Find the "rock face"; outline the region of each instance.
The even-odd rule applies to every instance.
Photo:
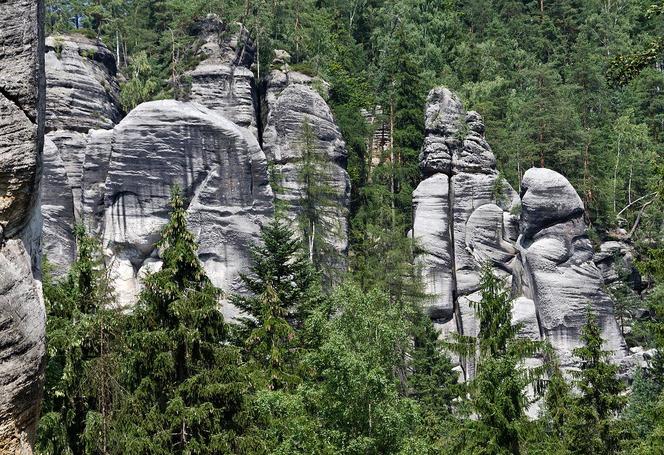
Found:
[[[119,101],[119,89],[116,77],[116,64],[114,55],[100,42],[77,34],[51,36],[46,39],[45,69],[47,82],[46,93],[46,142],[44,156],[44,176],[42,188],[42,212],[44,217],[43,236],[43,250],[49,262],[55,265],[52,272],[57,276],[65,274],[75,257],[74,224],[84,221],[82,204],[83,182],[84,168],[96,149],[96,139],[104,134],[102,129],[111,129],[120,121],[122,113]]]
[[[198,55],[202,60],[195,69],[186,73],[185,78],[188,85],[184,99],[202,104],[212,110],[221,114],[241,127],[247,128],[258,138],[257,109],[258,110],[254,75],[250,68],[254,61],[256,50],[247,30],[241,26],[239,32],[233,32],[228,26],[212,14],[193,25],[191,32],[199,38]]]
[[[594,250],[586,232],[583,203],[574,189],[564,177],[552,170],[540,168],[531,168],[525,174],[522,181],[522,193],[521,234],[517,243],[519,251],[519,266],[514,282],[516,291],[533,300],[537,309],[541,331],[557,351],[562,365],[569,366],[574,363],[572,350],[581,345],[580,332],[585,320],[586,309],[589,304],[598,317],[606,349],[613,352],[616,361],[620,361],[626,352],[626,346],[614,316],[613,302],[603,289],[603,276],[593,261]]]
[[[11,0],[3,4],[0,20],[0,453],[31,454],[39,411],[43,373],[45,313],[39,281],[39,237],[41,220],[38,201],[44,126],[43,30],[41,26],[44,12],[42,1]]]
[[[350,195],[350,180],[346,169],[347,151],[340,131],[326,102],[314,88],[317,83],[324,88],[324,83],[301,73],[289,71],[286,66],[280,70],[273,70],[265,82],[263,95],[262,120],[264,127],[262,135],[263,148],[271,165],[272,177],[276,184],[275,196],[277,207],[283,209],[284,216],[296,223],[300,223],[305,186],[303,179],[303,166],[314,165],[317,183],[325,194],[322,202],[317,204],[324,229],[320,233],[323,255],[322,261],[332,269],[345,270],[348,245],[348,210]],[[304,159],[308,155],[309,165]]]
[[[237,273],[249,263],[248,249],[258,236],[261,225],[272,213],[272,192],[269,185],[266,160],[256,138],[248,131],[201,105],[170,100],[139,104],[112,132],[110,159],[103,181],[103,240],[112,255],[118,293],[128,304],[138,289],[138,279],[147,264],[160,261],[154,246],[167,219],[170,188],[175,185],[181,187],[188,201],[189,225],[200,243],[199,255],[213,283],[227,291],[237,291]],[[84,205],[95,206],[98,202],[84,200]]]
[[[548,338],[557,350],[564,365],[572,365],[571,350],[579,344],[579,330],[585,321],[585,307],[589,301],[598,312],[607,344],[618,360],[625,351],[625,345],[613,316],[613,302],[602,289],[602,276],[593,262],[593,252],[583,219],[584,208],[577,193],[563,176],[547,169],[531,169],[524,175],[521,198],[497,172],[495,158],[484,136],[485,129],[481,116],[475,112],[466,112],[457,96],[443,86],[429,92],[425,114],[426,137],[420,157],[420,167],[425,178],[413,193],[414,216],[413,235],[421,252],[417,258],[423,274],[427,291],[431,298],[425,307],[443,335],[452,332],[476,336],[478,326],[471,303],[479,301],[479,279],[482,265],[488,264],[512,291],[514,299],[513,320],[523,325],[521,335],[533,339]],[[473,376],[473,364],[461,362],[467,378]]]
[[[458,97],[447,89],[440,87],[431,91],[428,96],[425,117],[426,137],[420,157],[420,166],[425,178],[413,194],[414,216],[413,235],[422,252],[417,259],[422,269],[427,292],[432,296],[427,308],[431,317],[439,324],[445,324],[454,319],[452,327],[461,334],[474,334],[477,325],[469,302],[477,300],[481,266],[486,262],[494,266],[499,274],[506,276],[510,275],[516,250],[513,245],[516,233],[515,220],[509,211],[518,205],[518,195],[498,174],[494,155],[484,137],[484,125],[478,113],[465,111]]]
[[[61,130],[85,132],[94,128],[110,129],[121,119],[121,111],[119,101],[119,88],[116,79],[116,63],[114,55],[100,42],[77,34],[49,36],[46,40],[46,53],[45,57],[47,84],[46,105],[46,131]]]
[[[114,55],[100,43],[77,36],[49,37],[46,63],[48,82],[47,144],[44,162],[44,250],[57,271],[64,273],[76,256],[72,225],[83,222],[89,232],[101,237],[116,286],[119,306],[132,305],[140,288],[140,278],[148,271],[160,267],[159,253],[153,247],[167,219],[170,186],[178,184],[187,198],[190,225],[200,244],[199,256],[214,284],[229,292],[242,291],[238,273],[250,265],[249,248],[258,238],[261,225],[273,216],[275,205],[285,206],[285,212],[294,222],[299,214],[302,124],[307,120],[311,131],[311,144],[320,158],[324,183],[331,189],[331,204],[325,206],[322,215],[330,229],[320,234],[335,261],[325,265],[344,269],[347,249],[347,221],[350,186],[346,170],[346,148],[328,105],[311,86],[325,84],[299,73],[275,71],[264,83],[260,93],[251,70],[256,50],[245,29],[232,30],[212,14],[194,25],[191,32],[198,37],[195,48],[201,62],[184,77],[186,87],[178,93],[182,98],[141,104],[120,121]],[[280,174],[279,191],[276,197],[270,186],[268,167]],[[227,316],[236,316],[235,308],[223,305]]]

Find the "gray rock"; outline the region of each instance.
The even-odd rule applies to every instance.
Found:
[[[328,270],[344,270],[346,266],[346,255],[348,247],[348,210],[350,194],[350,180],[346,170],[347,149],[329,107],[320,94],[313,89],[314,79],[299,73],[291,72],[286,73],[276,70],[271,73],[266,83],[264,114],[263,148],[270,164],[277,190],[275,196],[277,205],[283,208],[284,216],[296,222],[300,214],[303,188],[300,176],[302,158],[306,141],[311,141],[310,145],[315,154],[322,182],[329,190],[328,201],[321,209],[321,216],[326,227],[322,233],[322,239],[328,252],[324,258]],[[310,133],[309,139],[304,135],[307,127]]]
[[[56,277],[66,274],[68,266],[74,261],[76,250],[73,231],[73,227],[75,223],[74,208],[74,201],[72,195],[72,190],[64,164],[53,141],[46,138],[43,157],[44,167],[50,171],[44,174],[42,181],[42,191],[41,210],[44,218],[43,225],[43,253],[54,266],[51,271]]]
[[[552,170],[544,168],[531,168],[524,174],[521,184],[521,230],[525,237],[529,237],[551,225],[558,224],[564,221],[578,218],[584,211],[583,202],[567,179],[563,176]]]
[[[78,34],[49,36],[46,40],[45,64],[47,85],[46,98],[46,131],[59,130],[77,131],[84,133],[93,128],[112,128],[121,118],[118,84],[116,80],[116,61],[111,51],[100,42]]]
[[[39,249],[40,235],[39,186],[44,125],[43,20],[44,10],[43,2],[27,0],[12,0],[3,3],[0,19],[0,453],[31,455],[42,394],[45,325],[44,308],[40,285],[34,276],[39,274]]]
[[[435,321],[444,323],[454,318],[462,334],[476,334],[478,322],[470,302],[479,300],[480,271],[483,264],[489,263],[502,278],[508,278],[517,252],[513,244],[518,234],[518,225],[509,212],[519,204],[519,196],[496,171],[496,160],[483,135],[485,128],[481,116],[475,112],[466,112],[458,96],[442,86],[429,92],[425,114],[425,129],[427,134],[420,155],[420,168],[425,177],[413,194],[414,214],[413,236],[422,252],[416,260],[421,269],[426,291],[430,296],[425,305],[429,314]],[[467,379],[474,375],[474,363],[472,359],[461,362]]]
[[[45,312],[39,283],[32,278],[31,259],[20,240],[7,240],[0,250],[0,331],[0,453],[15,454],[32,454],[31,447],[34,440],[39,413],[39,405],[42,392],[43,370],[43,361],[45,353]]]
[[[153,262],[159,256],[154,246],[167,219],[170,187],[180,185],[188,202],[189,225],[200,243],[199,255],[213,283],[227,291],[238,290],[238,272],[249,263],[248,250],[259,235],[260,226],[272,213],[272,192],[269,186],[265,156],[251,133],[218,114],[200,105],[169,100],[145,103],[137,107],[113,130],[110,160],[106,171],[98,175],[105,175],[103,203],[104,207],[103,237],[110,256],[121,305],[130,304],[139,288],[139,272],[147,262]]]
[[[523,178],[522,213],[521,217],[522,233],[517,244],[521,264],[518,270],[524,275],[517,280],[529,284],[521,290],[524,296],[535,302],[542,332],[556,350],[563,366],[572,366],[575,362],[571,350],[581,345],[580,332],[585,320],[586,309],[588,305],[597,313],[606,349],[612,352],[616,362],[625,355],[626,346],[615,319],[612,299],[604,292],[602,275],[592,260],[594,254],[592,246],[586,234],[586,227],[583,218],[583,206],[579,197],[566,179],[553,171],[535,168],[527,171]]]
[[[425,287],[425,291],[428,296],[426,309],[430,317],[435,320],[449,321],[454,313],[453,291],[455,287],[453,272],[454,268],[450,218],[449,178],[446,174],[438,173],[421,182],[413,194],[414,221],[412,234],[418,248],[425,252],[417,257],[417,263],[421,271]]]
[[[413,193],[414,215],[413,235],[421,252],[416,260],[421,269],[426,289],[431,297],[424,306],[435,322],[445,325],[454,320],[461,334],[476,336],[478,325],[472,303],[480,300],[479,284],[482,265],[489,264],[514,297],[513,322],[522,325],[521,336],[535,340],[546,338],[550,340],[566,367],[571,368],[576,362],[571,353],[579,344],[580,329],[585,321],[585,309],[589,302],[598,313],[603,334],[617,362],[624,353],[625,345],[613,315],[613,302],[602,289],[603,277],[593,261],[602,263],[615,248],[607,244],[605,252],[594,255],[583,220],[584,207],[575,190],[564,177],[549,169],[531,169],[523,176],[521,198],[496,170],[496,159],[484,137],[485,127],[481,116],[475,112],[466,112],[457,96],[442,86],[429,92],[425,114],[426,136],[420,156],[420,167],[425,178]],[[474,367],[472,359],[461,360],[466,379],[473,377]],[[512,214],[521,208],[520,220]],[[535,365],[539,359],[529,359]]]
[[[200,43],[198,53],[202,60],[195,69],[186,73],[185,77],[190,85],[186,94],[186,99],[202,104],[212,110],[220,113],[238,125],[250,129],[258,138],[256,97],[254,76],[251,70],[256,50],[247,30],[242,25],[238,33],[231,33],[227,24],[218,19],[215,15],[208,15],[204,20],[195,24],[193,32],[198,34]]]

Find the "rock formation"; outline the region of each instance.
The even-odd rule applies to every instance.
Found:
[[[237,291],[236,281],[239,271],[249,262],[248,251],[250,245],[257,240],[261,224],[272,214],[272,192],[269,186],[266,160],[256,138],[247,130],[198,104],[166,100],[139,104],[112,132],[110,157],[103,182],[103,240],[112,255],[118,295],[130,300],[137,289],[137,281],[144,267],[159,260],[154,246],[167,219],[170,188],[174,185],[181,186],[188,202],[189,227],[196,235],[200,244],[199,255],[213,283],[227,291]],[[100,202],[83,198],[83,205],[95,206]]]
[[[199,39],[197,55],[202,59],[195,69],[185,73],[186,99],[203,105],[216,112],[220,113],[241,127],[247,128],[258,138],[258,124],[257,114],[258,104],[255,80],[251,67],[254,61],[256,50],[247,30],[241,25],[239,31],[235,33],[223,22],[211,14],[204,19],[194,24],[191,31]]]
[[[556,349],[562,365],[568,366],[574,363],[572,350],[580,345],[581,328],[585,322],[585,311],[589,304],[598,317],[606,349],[612,352],[617,362],[625,356],[626,346],[615,319],[613,302],[603,289],[603,276],[593,261],[594,250],[586,232],[583,203],[571,184],[561,175],[552,170],[541,168],[532,168],[525,173],[521,185],[521,234],[517,243],[519,253],[514,282],[515,292],[532,300],[537,310],[540,331]]]
[[[92,129],[111,129],[121,119],[115,57],[101,42],[77,34],[51,36],[46,39],[45,69],[46,73],[46,142],[44,156],[44,176],[42,188],[42,212],[44,217],[43,238],[43,251],[48,260],[55,265],[53,272],[57,275],[63,275],[76,256],[73,228],[76,223],[83,221],[81,204],[83,188],[84,160],[94,146],[94,140],[99,134],[87,133]]]
[[[302,211],[302,198],[305,190],[301,175],[306,148],[310,148],[311,162],[317,169],[317,176],[325,194],[324,199],[318,205],[325,230],[321,234],[324,254],[323,261],[329,267],[339,270],[345,269],[348,240],[348,210],[350,195],[350,179],[346,170],[347,151],[340,131],[326,102],[316,89],[327,86],[323,81],[289,69],[286,63],[282,68],[273,70],[264,83],[263,93],[262,122],[263,127],[262,138],[263,148],[271,165],[272,176],[276,186],[275,196],[277,208],[283,208],[284,215],[295,223],[299,222]]]
[[[115,57],[111,51],[100,42],[78,34],[49,36],[46,40],[46,53],[45,58],[47,82],[46,111],[46,131],[61,130],[76,131],[85,133],[91,129],[98,128],[109,129],[121,119],[121,110],[119,106],[119,87],[115,78],[117,69]]]
[[[62,273],[74,259],[75,249],[72,226],[79,221],[102,240],[115,284],[120,306],[133,304],[144,272],[160,267],[159,252],[153,247],[167,218],[170,187],[177,184],[182,188],[188,204],[189,223],[200,244],[199,256],[214,284],[229,292],[242,291],[238,274],[250,264],[249,248],[258,238],[261,225],[274,215],[275,196],[270,186],[268,166],[278,169],[286,189],[278,198],[288,201],[288,213],[295,220],[299,199],[298,172],[302,123],[309,118],[315,148],[330,164],[325,175],[334,191],[334,203],[325,214],[340,230],[322,234],[338,254],[346,254],[349,181],[345,168],[346,148],[327,104],[310,86],[312,79],[298,73],[293,78],[299,84],[265,82],[267,100],[261,105],[252,70],[255,51],[244,27],[235,34],[212,14],[191,28],[198,37],[196,48],[203,61],[183,78],[189,86],[179,92],[181,100],[164,100],[140,104],[120,121],[113,55],[102,44],[72,35],[48,38],[47,75],[49,79],[46,104],[58,113],[47,118],[43,212],[45,217],[44,252]],[[75,94],[85,90],[102,107],[96,117],[75,101]],[[229,304],[223,304],[226,315],[232,317],[238,314]],[[343,268],[343,257],[333,264]]]
[[[43,371],[45,314],[39,279],[39,245],[41,220],[38,201],[44,126],[43,24],[43,2],[28,0],[11,0],[4,3],[0,25],[0,453],[15,454],[31,454],[39,412]]]
[[[518,206],[518,196],[496,171],[495,157],[484,137],[484,127],[481,117],[475,112],[466,112],[457,96],[441,86],[431,91],[428,97],[425,118],[426,137],[420,157],[420,166],[425,178],[413,193],[414,216],[413,235],[422,251],[417,260],[422,269],[427,291],[432,297],[427,306],[428,313],[436,323],[444,325],[445,329],[467,334],[476,333],[476,324],[470,302],[478,299],[480,269],[484,262],[489,261],[503,277],[509,276],[516,251],[512,243],[516,240],[515,218],[508,212]]]
[[[427,291],[431,297],[426,309],[443,334],[454,332],[466,335],[476,335],[478,326],[471,303],[479,301],[479,280],[482,264],[489,264],[511,290],[514,298],[513,320],[522,324],[521,337],[550,340],[566,367],[574,364],[570,350],[579,345],[580,329],[584,322],[585,308],[589,303],[598,312],[607,346],[619,361],[625,352],[625,345],[613,315],[613,302],[603,290],[602,275],[593,261],[593,252],[583,219],[584,207],[575,190],[564,177],[551,170],[532,168],[523,177],[521,198],[496,171],[495,158],[484,136],[484,125],[478,113],[465,111],[458,97],[447,89],[439,86],[428,94],[425,116],[426,137],[420,157],[420,167],[425,178],[413,194],[414,216],[413,235],[421,251],[417,259],[422,270]],[[473,364],[463,365],[467,378],[473,375]]]

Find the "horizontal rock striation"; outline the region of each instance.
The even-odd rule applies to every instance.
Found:
[[[47,67],[48,85],[48,145],[45,157],[44,248],[55,271],[63,274],[76,256],[72,225],[83,222],[88,231],[102,238],[115,281],[120,306],[129,305],[136,299],[142,275],[160,266],[159,252],[153,247],[167,218],[170,186],[178,184],[188,200],[189,222],[200,243],[199,256],[213,282],[226,291],[241,291],[239,272],[250,265],[249,248],[258,238],[261,224],[274,215],[274,206],[285,206],[290,220],[297,221],[301,206],[300,179],[302,126],[306,119],[311,129],[312,145],[321,160],[321,181],[331,189],[330,200],[320,211],[326,228],[319,235],[333,260],[328,265],[343,269],[348,246],[347,223],[350,185],[346,167],[346,148],[327,102],[311,87],[322,82],[299,73],[273,71],[259,92],[252,70],[256,49],[244,27],[236,31],[212,14],[194,24],[189,32],[197,38],[193,48],[200,62],[183,76],[177,91],[179,101],[169,100],[141,104],[120,121],[114,57],[103,44],[75,35],[54,36],[48,39]],[[280,177],[276,199],[271,187],[268,169],[274,170]],[[235,316],[235,309],[226,305],[227,315]]]
[[[272,215],[272,192],[269,184],[266,160],[256,138],[247,130],[201,105],[170,100],[139,104],[112,132],[110,160],[105,173],[103,202],[104,210],[103,238],[112,255],[118,294],[129,304],[138,287],[138,280],[145,265],[160,260],[154,246],[167,219],[170,188],[178,184],[188,201],[189,224],[199,241],[199,256],[214,284],[227,291],[236,291],[238,272],[249,263],[248,247],[257,240],[261,224]]]
[[[247,128],[258,138],[258,120],[257,116],[258,104],[255,80],[251,67],[254,61],[256,50],[247,30],[241,25],[238,32],[231,31],[227,24],[211,13],[204,19],[194,24],[191,33],[198,37],[198,57],[203,60],[192,70],[185,74],[183,99],[199,103],[216,112],[220,113],[239,126]]]
[[[517,243],[520,262],[514,283],[516,292],[532,300],[536,307],[541,331],[556,350],[562,366],[572,366],[575,361],[571,351],[580,345],[581,328],[585,322],[585,313],[588,306],[598,315],[606,350],[611,351],[615,361],[619,362],[626,354],[626,346],[614,316],[614,303],[604,290],[602,274],[593,261],[594,252],[583,217],[584,209],[582,201],[567,179],[554,171],[542,168],[532,168],[525,173],[521,184],[522,190],[521,234]]]
[[[45,313],[39,277],[41,219],[38,202],[44,127],[43,19],[44,9],[42,1],[26,0],[10,0],[3,3],[0,21],[0,453],[15,454],[31,454],[40,407],[45,349]]]
[[[45,58],[47,86],[46,91],[46,131],[59,130],[76,131],[86,133],[89,129],[100,128],[105,129],[112,128],[121,118],[122,114],[119,101],[119,88],[116,78],[116,60],[112,52],[100,42],[78,34],[48,36],[46,40],[46,51]]]

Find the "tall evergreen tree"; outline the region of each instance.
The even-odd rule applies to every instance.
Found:
[[[524,452],[521,442],[524,436],[521,432],[527,429],[525,411],[529,403],[526,390],[542,372],[535,369],[528,370],[523,364],[524,359],[535,355],[542,348],[541,343],[517,337],[521,326],[512,324],[512,303],[504,286],[488,265],[483,268],[481,279],[481,299],[474,307],[479,320],[479,332],[477,337],[465,336],[457,336],[457,343],[451,346],[465,358],[477,356],[475,376],[469,386],[471,412],[477,417],[466,422],[467,427],[462,440],[461,449],[466,453],[475,453],[479,451],[489,454],[498,454],[505,453],[518,454]]]
[[[184,199],[176,187],[171,196],[171,215],[157,245],[163,262],[161,270],[148,276],[133,314],[125,354],[125,385],[129,392],[124,402],[115,435],[116,451],[120,453],[150,454],[155,453],[226,453],[231,452],[237,430],[234,418],[240,409],[247,386],[247,380],[240,366],[240,358],[237,349],[227,344],[227,328],[219,308],[219,292],[211,283],[198,259],[196,241],[187,228]]]
[[[305,254],[302,243],[288,227],[279,220],[275,220],[263,227],[261,234],[261,242],[253,247],[250,273],[241,275],[242,280],[250,295],[233,295],[232,300],[233,304],[243,311],[246,316],[242,318],[242,326],[238,329],[239,339],[245,343],[247,356],[267,372],[268,380],[268,387],[274,389],[296,384],[298,380],[295,370],[295,361],[294,350],[305,340],[297,340],[296,329],[301,328],[307,316],[320,302],[321,297],[318,276]]]
[[[581,454],[595,454],[600,453],[607,454],[618,453],[620,448],[616,432],[616,419],[618,412],[625,406],[625,397],[621,396],[624,386],[617,376],[617,366],[608,360],[609,353],[602,350],[603,341],[601,335],[601,330],[595,315],[589,307],[586,313],[588,322],[582,327],[581,339],[584,345],[574,350],[574,354],[581,359],[581,369],[575,381],[580,393],[576,401],[570,425],[569,447],[570,453]]]

